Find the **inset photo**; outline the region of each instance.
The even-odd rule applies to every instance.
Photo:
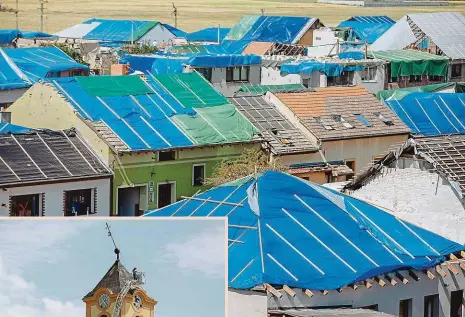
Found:
[[[81,220],[42,220],[0,221],[0,316],[5,317],[174,317],[186,316],[193,317],[211,317],[226,316],[227,227],[225,218],[192,220],[107,220],[103,219]]]

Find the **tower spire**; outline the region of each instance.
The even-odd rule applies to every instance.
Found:
[[[110,227],[107,222],[106,224],[106,228],[108,232],[108,235],[111,239],[115,248],[114,251],[115,255],[116,253],[117,261],[121,260],[120,259],[120,251],[117,247],[112,234],[110,228]]]

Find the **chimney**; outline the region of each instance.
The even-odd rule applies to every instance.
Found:
[[[128,75],[129,71],[129,65],[127,64],[114,64],[112,65],[111,66],[111,75],[113,76],[124,75]]]
[[[0,115],[0,123],[11,123],[11,112],[8,112],[4,111],[4,108],[1,108]]]

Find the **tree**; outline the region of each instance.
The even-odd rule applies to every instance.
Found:
[[[227,160],[224,160],[216,165],[211,176],[205,179],[205,185],[210,186],[217,186],[242,178],[255,173],[262,173],[268,170],[281,171],[286,171],[289,169],[277,159],[273,159],[270,163],[269,155],[261,150],[247,149],[238,157]]]

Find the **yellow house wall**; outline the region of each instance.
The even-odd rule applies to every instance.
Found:
[[[408,135],[406,134],[404,135],[398,135],[367,138],[332,141],[326,141],[322,143],[322,148],[328,161],[335,160],[355,160],[356,164],[355,169],[356,169],[355,174],[359,173],[371,164],[372,158],[388,151],[393,144],[407,141]]]
[[[103,159],[105,163],[109,164],[110,148],[99,138],[97,134],[82,121],[77,115],[76,111],[58,94],[54,88],[48,85],[38,83],[33,86],[20,98],[12,105],[8,109],[12,114],[12,123],[26,127],[37,128],[45,128],[55,130],[61,130],[75,127],[98,155]]]

